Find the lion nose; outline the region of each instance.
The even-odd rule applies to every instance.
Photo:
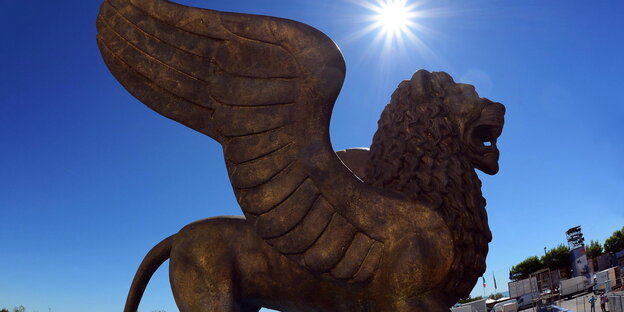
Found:
[[[506,107],[501,103],[497,102],[493,102],[488,100],[490,102],[486,104],[486,107],[501,114],[502,115],[504,115],[506,111]]]
[[[487,124],[495,126],[502,127],[504,123],[505,106],[500,103],[488,101],[481,114],[481,122]]]

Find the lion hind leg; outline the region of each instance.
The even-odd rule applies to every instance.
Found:
[[[215,259],[211,256],[198,258],[191,255],[187,255],[175,254],[174,250],[170,263],[170,280],[174,297],[180,312],[203,312],[207,311],[216,312],[237,312],[242,311],[236,296],[237,291],[233,282],[233,276],[232,271],[229,265],[220,259]]]
[[[170,257],[170,280],[174,297],[180,312],[258,312],[260,308],[241,299],[241,290],[238,276],[241,272],[236,267],[236,254],[231,248],[229,241],[231,233],[227,233],[230,220],[212,219],[191,224],[180,231],[177,235]]]

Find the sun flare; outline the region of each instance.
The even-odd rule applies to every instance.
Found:
[[[415,10],[416,4],[409,5],[407,0],[376,0],[376,1],[368,3],[367,7],[372,10],[373,27],[380,30],[380,34],[385,38],[386,43],[390,44],[393,41],[401,41],[408,37],[414,36],[412,30],[416,25],[414,19],[418,16],[418,12]]]
[[[426,50],[425,45],[416,34],[427,31],[428,30],[419,23],[419,18],[427,18],[429,13],[422,7],[426,0],[353,0],[351,1],[367,9],[368,13],[365,18],[370,24],[360,31],[353,35],[354,38],[362,37],[371,33],[376,33],[373,44],[381,44],[386,55],[398,51],[407,51],[407,45],[415,45],[421,48],[421,50]]]
[[[375,10],[377,14],[374,17],[378,22],[385,32],[389,32],[404,31],[409,26],[410,22],[410,17],[414,13],[409,11],[406,5],[406,1],[402,1],[388,1],[380,3],[380,6]]]

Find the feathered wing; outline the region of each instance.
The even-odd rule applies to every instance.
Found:
[[[128,91],[153,110],[213,138],[222,144],[230,179],[238,201],[245,215],[260,236],[277,250],[313,272],[329,278],[352,281],[366,281],[373,275],[380,262],[385,242],[411,229],[442,226],[437,214],[402,197],[365,185],[344,166],[333,151],[329,138],[329,124],[332,108],[344,80],[345,68],[343,59],[336,45],[322,33],[304,24],[272,17],[220,12],[188,7],[162,0],[106,0],[97,19],[98,44],[107,66]],[[415,220],[405,220],[407,215],[415,216]]]

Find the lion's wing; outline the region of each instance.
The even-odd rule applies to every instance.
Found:
[[[161,0],[108,0],[103,3],[97,22],[99,47],[109,69],[130,93],[159,113],[214,138],[223,145],[229,176],[238,201],[245,215],[260,236],[277,250],[315,273],[334,279],[364,281],[371,277],[382,256],[384,241],[394,232],[405,230],[401,225],[407,214],[419,214],[424,223],[436,224],[434,215],[425,208],[413,210],[414,205],[398,195],[388,194],[364,184],[346,168],[333,152],[329,138],[329,121],[333,105],[343,83],[345,71],[344,61],[335,44],[322,33],[304,24],[278,18],[222,12],[188,7]]]

